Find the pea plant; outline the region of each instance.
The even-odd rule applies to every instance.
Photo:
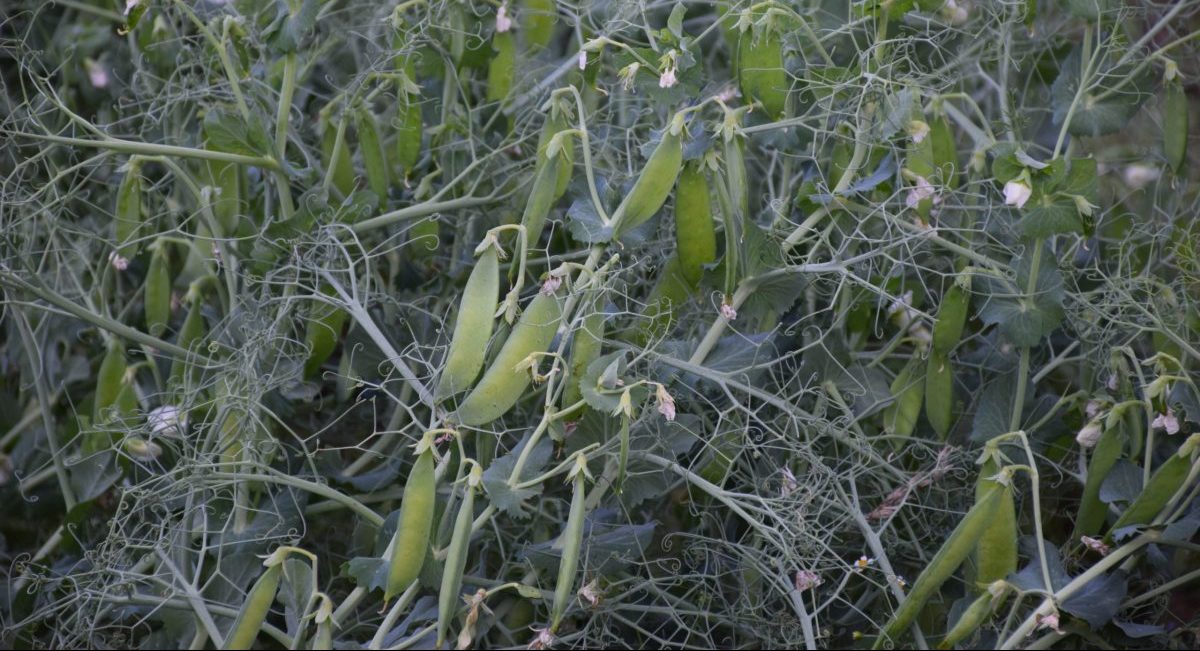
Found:
[[[7,0],[0,12],[0,638],[6,648],[1074,648],[1195,648],[1200,638],[1200,230],[1194,94],[1200,85],[1200,0],[394,0]]]

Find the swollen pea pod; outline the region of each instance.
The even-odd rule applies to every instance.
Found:
[[[496,31],[492,39],[492,47],[495,52],[488,64],[487,91],[487,101],[502,101],[509,95],[513,83],[515,71],[515,46],[512,33],[507,31],[503,32]]]
[[[493,362],[474,389],[461,403],[453,416],[456,421],[466,426],[480,426],[491,422],[504,415],[514,406],[531,382],[530,372],[522,367],[522,363],[533,354],[546,351],[552,341],[561,321],[563,305],[559,297],[543,288],[524,311]]]
[[[910,626],[929,599],[975,549],[981,536],[988,531],[993,517],[1000,503],[1005,497],[1004,490],[997,486],[990,490],[972,506],[946,541],[927,565],[892,618],[882,630],[872,649],[880,649],[890,642],[894,644]]]
[[[447,353],[445,365],[435,391],[435,399],[441,400],[468,389],[478,376],[484,363],[488,343],[492,335],[500,281],[498,251],[496,245],[489,245],[480,256],[467,281],[459,306],[451,342]]]
[[[914,355],[892,382],[890,389],[893,401],[884,411],[884,429],[892,435],[891,442],[894,448],[901,449],[905,443],[902,439],[910,437],[916,425],[920,412],[925,389],[924,378],[920,376],[923,371],[920,356]]]
[[[717,249],[711,204],[711,196],[708,180],[700,164],[688,163],[682,170],[678,179],[674,211],[675,219],[676,249],[681,273],[693,290],[698,286],[703,274],[704,266],[715,261]]]
[[[479,465],[468,460],[471,466],[466,482],[463,499],[455,520],[452,536],[447,551],[439,595],[437,639],[436,648],[442,648],[451,620],[456,612],[468,553],[474,515],[474,501],[475,493],[482,480],[482,471]]]
[[[1188,99],[1178,74],[1166,83],[1166,94],[1163,118],[1163,149],[1166,160],[1176,174],[1180,173],[1186,159],[1189,114]]]
[[[1008,480],[998,481],[994,479],[1002,470],[1002,459],[997,448],[989,445],[985,450],[975,489],[976,501],[981,503],[990,492],[998,489],[1003,494],[994,512],[986,534],[980,538],[974,554],[976,572],[975,581],[977,587],[985,588],[995,582],[1004,580],[1017,569],[1018,557],[1018,539],[1019,535],[1013,491]]]
[[[965,324],[970,300],[969,289],[970,275],[964,274],[957,279],[945,293],[940,304],[937,320],[933,327],[931,346],[933,351],[949,354],[960,342]]]
[[[165,331],[170,317],[171,289],[171,281],[166,254],[167,248],[164,242],[160,241],[154,247],[144,287],[143,299],[147,331],[156,338]]]
[[[577,453],[574,466],[568,476],[573,485],[572,500],[566,525],[557,545],[561,552],[561,557],[552,610],[550,630],[555,633],[558,629],[574,589],[577,568],[582,545],[584,523],[586,518],[585,501],[586,497],[585,480],[591,475],[588,471],[586,457],[581,453]]]
[[[337,137],[338,127],[333,124],[327,112],[322,110],[319,118],[322,134],[322,163],[327,169],[332,163],[334,167],[332,181],[334,188],[343,196],[348,197],[354,191],[356,174],[354,170],[351,151],[343,129],[343,137],[339,143]]]
[[[731,203],[739,218],[744,219],[749,216],[749,183],[746,170],[744,138],[734,132],[736,122],[729,125],[724,144],[724,165],[726,181]],[[730,119],[736,120],[740,112],[730,112]]]
[[[421,441],[414,446],[417,458],[409,473],[403,494],[398,525],[392,540],[392,548],[385,594],[385,601],[407,589],[420,573],[429,549],[436,498],[436,484],[434,458],[434,432],[426,432]]]
[[[1189,476],[1195,451],[1200,447],[1200,433],[1192,435],[1180,445],[1178,451],[1174,454],[1155,471],[1139,495],[1122,514],[1114,524],[1105,539],[1110,541],[1114,532],[1125,527],[1150,523],[1163,509],[1184,485]]]
[[[143,220],[142,202],[141,159],[134,157],[129,160],[126,173],[118,189],[115,210],[114,232],[119,256],[130,258],[136,255],[140,248],[140,244],[135,238]]]
[[[782,30],[776,23],[773,16],[768,14],[760,19],[744,16],[740,24],[742,29],[738,43],[737,64],[737,74],[743,96],[761,104],[769,117],[776,119],[784,115],[791,83],[789,76],[784,66],[784,53],[782,39]]]
[[[940,352],[930,352],[925,373],[925,382],[924,393],[926,418],[943,442],[947,439],[953,423],[954,379],[953,365],[948,355]]]
[[[547,216],[555,200],[556,185],[558,176],[558,167],[561,163],[556,155],[552,158],[545,160],[539,154],[539,163],[536,170],[533,185],[522,216],[521,223],[525,230],[528,244],[531,248],[535,246],[539,239]]]
[[[314,376],[336,348],[347,315],[345,311],[322,301],[312,303],[308,316],[305,335],[305,345],[309,352],[304,368],[304,378],[310,378]],[[321,291],[328,296],[334,296],[334,290],[329,286],[324,286]]]
[[[549,115],[544,122],[540,133],[537,147],[538,163],[539,168],[550,163],[545,154],[551,142],[556,134],[569,128],[570,104],[563,98],[551,98]],[[570,137],[560,137],[558,141],[560,148],[557,154],[557,178],[553,197],[555,201],[562,197],[568,187],[574,168],[574,139]]]
[[[561,406],[565,408],[582,401],[582,377],[589,365],[600,356],[605,333],[607,317],[597,300],[582,321],[582,325],[573,335],[568,368],[568,376],[564,390]]]
[[[388,164],[377,122],[374,116],[367,107],[361,107],[353,113],[359,141],[359,147],[362,158],[369,187],[376,194],[379,205],[384,205],[387,200],[390,183],[390,177]]]
[[[277,553],[266,561],[271,564],[258,578],[248,593],[234,624],[222,647],[231,650],[248,650],[252,647],[264,623],[276,596],[282,577],[283,560]]]
[[[176,345],[188,350],[204,336],[204,321],[202,312],[203,298],[198,286],[193,284],[185,298],[189,306],[188,312],[176,338]],[[183,386],[189,377],[189,369],[192,371],[190,377],[194,379],[195,373],[191,364],[185,359],[177,357],[172,362],[170,374],[170,382],[178,386]]]
[[[1112,412],[1123,412],[1107,419],[1103,430],[1092,451],[1088,466],[1087,473],[1071,539],[1076,542],[1083,536],[1094,536],[1099,532],[1103,525],[1109,509],[1108,505],[1101,500],[1099,495],[1102,484],[1123,453],[1128,439],[1122,417],[1125,407],[1119,406],[1114,408]]]
[[[999,581],[991,585],[964,610],[957,621],[938,644],[937,649],[942,650],[951,649],[974,633],[988,618],[1004,599],[1011,588],[1010,584]]]
[[[683,114],[677,113],[662,134],[662,138],[647,162],[629,194],[624,199],[618,209],[621,216],[614,235],[618,235],[637,227],[649,219],[658,211],[669,196],[679,174],[682,164],[682,154]]]
[[[555,0],[521,0],[518,16],[520,25],[520,33],[523,34],[526,45],[535,52],[545,48],[553,37],[555,25],[557,21],[557,12]]]

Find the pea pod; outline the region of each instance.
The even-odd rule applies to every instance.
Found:
[[[305,378],[312,378],[336,348],[346,317],[346,311],[324,302],[315,302],[310,309],[307,320],[305,336],[305,345],[309,352],[305,362],[304,371]],[[332,296],[334,292],[331,287],[326,286],[321,289],[325,295]]]
[[[703,274],[704,266],[716,260],[716,237],[714,228],[709,184],[701,166],[697,164],[686,164],[678,177],[675,205],[675,221],[676,247],[680,272],[691,288],[696,289]]]
[[[937,171],[935,175],[943,183],[951,187],[957,187],[959,177],[958,172],[961,168],[958,163],[958,156],[957,145],[953,131],[944,115],[939,115],[930,122],[930,132],[928,136],[932,143],[933,159]]]
[[[585,479],[588,474],[586,458],[582,453],[577,453],[574,467],[571,472],[573,491],[567,522],[557,546],[562,551],[553,604],[550,631],[557,632],[574,588],[578,561],[581,551],[583,535],[583,527],[586,516],[585,503],[586,494]]]
[[[761,104],[769,117],[778,119],[784,115],[791,82],[784,65],[784,54],[781,31],[772,16],[768,15],[743,28],[738,42],[737,73],[742,92],[745,97]]]
[[[246,650],[251,648],[261,629],[276,597],[282,574],[282,563],[269,567],[261,574],[247,595],[233,626],[222,648],[233,650]]]
[[[359,141],[359,148],[363,162],[369,187],[375,194],[380,205],[384,205],[387,201],[390,183],[389,169],[379,129],[374,115],[365,107],[360,107],[354,114],[356,128]]]
[[[143,299],[147,331],[156,338],[165,331],[170,317],[171,287],[171,281],[166,256],[166,245],[160,241],[154,249],[151,259],[144,287]]]
[[[986,533],[981,537],[975,551],[976,585],[985,588],[998,581],[1003,581],[1017,570],[1019,533],[1013,491],[1008,482],[998,482],[995,478],[1001,470],[1001,458],[997,450],[990,448],[985,453],[985,459],[981,466],[975,489],[976,502],[982,502],[992,490],[1001,490],[1002,496],[997,505]]]
[[[932,351],[948,355],[957,346],[961,339],[966,320],[970,296],[968,291],[957,279],[944,294],[939,309],[937,319],[932,330]],[[960,278],[969,280],[969,276],[965,275]]]
[[[1004,496],[1004,491],[999,487],[994,487],[974,504],[925,568],[892,618],[881,631],[873,646],[874,649],[882,649],[887,643],[895,644],[912,623],[928,600],[975,549],[981,536],[988,530],[991,520]]]
[[[474,389],[459,406],[453,417],[460,423],[469,426],[478,426],[491,422],[508,412],[529,386],[531,379],[527,370],[518,366],[532,354],[545,351],[553,339],[562,317],[562,305],[559,298],[542,289],[524,311],[493,362]]]
[[[189,309],[184,322],[176,338],[176,343],[179,347],[190,350],[192,346],[202,339],[204,335],[204,321],[202,311],[203,299],[197,288],[193,287],[189,292],[187,298]],[[170,377],[172,383],[181,387],[189,377],[188,370],[191,365],[187,360],[177,357],[172,362]]]
[[[420,158],[423,133],[423,119],[420,103],[420,88],[416,83],[416,72],[413,57],[406,57],[401,65],[404,72],[407,83],[403,84],[397,94],[396,141],[396,161],[403,177],[407,177]]]
[[[534,247],[538,242],[548,214],[555,200],[555,196],[559,162],[556,157],[537,167],[532,188],[523,213],[521,223],[525,228],[527,240],[530,247]]]
[[[1190,472],[1194,453],[1200,445],[1200,433],[1192,435],[1180,445],[1179,449],[1154,472],[1139,495],[1122,514],[1114,524],[1107,537],[1111,541],[1112,532],[1128,526],[1147,524],[1153,521],[1179,490],[1183,488]]]
[[[450,622],[456,612],[467,558],[474,517],[474,499],[476,490],[482,480],[482,471],[478,464],[472,462],[464,492],[463,500],[456,517],[452,536],[447,551],[439,595],[437,639],[436,647],[441,648],[446,637]]]
[[[1176,174],[1180,173],[1186,159],[1186,155],[1188,136],[1189,109],[1187,96],[1179,77],[1175,76],[1172,80],[1167,82],[1163,121],[1163,149],[1166,160]]]
[[[334,125],[326,112],[322,111],[319,118],[322,134],[322,163],[327,168],[333,166],[332,186],[343,196],[348,197],[354,190],[356,176],[353,165],[352,156],[346,136],[345,129],[342,129],[342,139],[338,140],[339,127]]]
[[[130,258],[136,255],[140,249],[140,244],[136,238],[143,221],[142,200],[141,159],[134,157],[129,160],[126,173],[117,191],[114,230],[119,256]]]
[[[1122,455],[1128,438],[1125,433],[1123,419],[1113,419],[1111,427],[1106,425],[1092,452],[1087,469],[1087,473],[1071,540],[1078,541],[1081,536],[1095,536],[1103,526],[1109,507],[1099,497],[1100,489],[1106,477]]]
[[[925,373],[925,387],[924,392],[926,417],[941,440],[946,441],[953,423],[954,375],[952,362],[946,353],[930,352]]]
[[[738,219],[746,219],[749,215],[749,182],[746,171],[744,137],[733,135],[725,139],[724,150],[724,163],[726,182],[732,207],[736,210]]]
[[[892,436],[891,443],[897,449],[903,448],[904,443],[903,439],[910,437],[915,427],[920,412],[925,389],[925,381],[921,374],[921,359],[914,355],[897,376],[891,386],[892,403],[884,410],[884,420],[885,428]]]
[[[206,161],[204,168],[206,175],[206,183],[218,190],[211,202],[212,211],[224,235],[229,235],[236,232],[239,217],[242,211],[241,188],[241,169],[237,164],[214,161]]]
[[[492,47],[495,52],[488,64],[487,101],[503,101],[509,94],[513,84],[515,69],[515,47],[512,34],[506,31],[494,33],[492,41]]]
[[[123,385],[127,367],[125,357],[125,347],[117,340],[113,339],[108,342],[107,350],[98,370],[95,394],[93,401],[93,422],[98,423],[104,422],[103,413],[116,404]]]
[[[447,353],[445,365],[435,391],[435,398],[440,400],[468,389],[478,376],[484,363],[487,346],[493,332],[500,280],[498,254],[496,246],[488,246],[480,256],[467,281],[459,306],[451,342]]]
[[[680,172],[682,161],[682,146],[683,114],[677,114],[662,134],[662,138],[647,162],[629,194],[625,198],[618,209],[622,215],[616,229],[618,234],[623,233],[635,228],[649,219],[659,210],[669,195]]]
[[[524,35],[526,45],[534,52],[544,49],[548,45],[554,34],[554,28],[557,21],[557,12],[555,0],[521,0],[518,15],[521,29],[520,33]]]
[[[974,633],[983,624],[1006,595],[1009,589],[1008,584],[1001,582],[991,586],[973,601],[963,612],[955,624],[946,634],[936,648],[942,650],[951,649]]]
[[[537,147],[538,163],[539,167],[548,164],[550,160],[545,155],[551,141],[556,134],[569,128],[568,119],[570,115],[570,105],[562,98],[552,98],[549,115],[543,124]],[[555,158],[557,167],[557,176],[554,194],[555,202],[565,193],[570,181],[574,165],[574,139],[570,137],[559,138],[560,148]]]
[[[392,549],[384,600],[390,600],[393,596],[402,592],[417,579],[427,555],[433,522],[436,497],[436,484],[433,454],[434,434],[428,431],[416,446],[417,458],[409,473],[403,494],[398,525],[392,540]]]
[[[607,316],[597,300],[593,305],[593,309],[582,319],[582,327],[574,332],[570,356],[569,373],[564,390],[561,407],[565,408],[582,400],[581,381],[584,373],[590,364],[600,356],[605,332]]]

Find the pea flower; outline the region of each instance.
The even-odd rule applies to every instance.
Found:
[[[147,416],[147,421],[153,434],[157,436],[177,434],[181,432],[184,421],[184,414],[179,407],[172,405],[162,405],[152,410]]]
[[[578,66],[581,71],[586,70],[587,60],[587,55],[586,51],[580,50],[578,57]]]
[[[1123,179],[1127,185],[1136,190],[1141,188],[1158,179],[1161,174],[1161,170],[1151,166],[1139,164],[1134,164],[1125,168],[1123,174]]]
[[[720,307],[720,313],[726,320],[732,321],[737,318],[737,311],[732,305],[727,302],[723,302]]]
[[[907,126],[907,131],[913,143],[919,144],[927,137],[930,131],[930,127],[925,121],[919,120],[911,120]]]
[[[801,570],[796,572],[794,581],[795,589],[799,592],[804,592],[814,588],[822,584],[823,580],[814,572],[806,570]]]
[[[906,200],[906,206],[910,208],[914,208],[922,201],[928,198],[932,198],[935,204],[941,201],[936,195],[936,188],[924,177],[917,177],[917,185],[909,191]]]
[[[664,385],[658,383],[656,391],[656,396],[658,404],[657,410],[669,421],[674,421],[676,416],[676,407],[672,396],[667,391]]]
[[[633,90],[637,74],[640,68],[640,62],[634,62],[618,70],[618,78],[621,82],[622,88],[628,91]]]
[[[1091,448],[1096,445],[1103,431],[1101,424],[1097,418],[1080,429],[1076,436],[1076,440],[1079,445],[1084,448]]]
[[[141,4],[141,0],[126,0],[125,4],[124,15],[129,16],[131,11],[140,4]]]
[[[662,73],[660,77],[659,84],[659,88],[670,88],[677,84],[677,79],[675,73],[675,69],[672,67],[667,67]]]
[[[1012,180],[1005,184],[1004,188],[1005,204],[1022,208],[1032,195],[1032,188],[1022,180]]]
[[[1101,540],[1087,536],[1082,536],[1081,541],[1087,548],[1098,553],[1102,556],[1106,556],[1110,551],[1110,547]]]
[[[162,452],[162,447],[151,441],[147,441],[137,437],[126,439],[124,446],[127,453],[133,458],[139,461],[147,462],[152,461],[160,456]]]
[[[1172,435],[1177,434],[1180,430],[1180,425],[1177,417],[1171,408],[1167,408],[1166,414],[1162,413],[1158,414],[1152,422],[1152,428],[1165,430],[1167,434]]]
[[[110,252],[109,260],[110,264],[118,271],[125,271],[128,267],[129,263],[128,259],[120,255],[117,251]]]
[[[99,89],[109,86],[109,77],[107,71],[102,64],[92,59],[86,58],[84,63],[89,80],[92,86]]]
[[[495,25],[496,33],[506,33],[511,29],[512,21],[507,14],[508,8],[506,2],[500,5],[497,11]]]

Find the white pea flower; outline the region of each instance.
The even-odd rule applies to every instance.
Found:
[[[125,271],[128,267],[129,263],[128,259],[120,255],[117,251],[110,252],[109,260],[110,264],[118,271]]]
[[[969,17],[969,12],[967,7],[961,6],[954,0],[947,0],[946,4],[943,6],[942,11],[943,16],[948,23],[952,25],[960,25],[966,22]]]
[[[562,278],[555,276],[551,276],[544,282],[540,291],[543,295],[552,296],[557,292],[562,283]]]
[[[1135,164],[1125,167],[1123,174],[1123,178],[1126,184],[1135,190],[1141,188],[1158,179],[1161,174],[1161,170],[1151,166],[1140,164]]]
[[[1039,617],[1037,628],[1048,628],[1056,632],[1059,632],[1060,620],[1060,615],[1056,612],[1048,615]]]
[[[186,414],[178,407],[173,405],[161,405],[147,414],[147,421],[154,436],[179,434],[184,426]]]
[[[141,0],[126,0],[125,4],[124,15],[129,16],[131,11],[140,4],[141,4]]]
[[[1013,180],[1005,184],[1004,188],[1005,204],[1022,208],[1032,195],[1032,188],[1023,181]]]
[[[1089,422],[1084,427],[1080,429],[1076,436],[1076,440],[1079,445],[1084,448],[1091,448],[1095,446],[1103,432],[1100,421],[1097,419]]]
[[[917,177],[917,185],[909,191],[906,200],[906,206],[910,208],[914,208],[918,206],[920,202],[928,198],[932,198],[935,204],[941,202],[936,194],[936,188],[924,177]]]
[[[99,89],[109,86],[109,76],[107,71],[102,64],[92,59],[86,58],[84,63],[89,80],[92,86]]]
[[[1152,428],[1165,430],[1168,435],[1172,435],[1177,434],[1180,430],[1180,424],[1178,419],[1172,409],[1168,408],[1165,414],[1161,413],[1156,416],[1152,423]]]
[[[669,88],[675,86],[677,82],[674,68],[666,68],[660,76],[659,85],[660,88]]]
[[[1110,551],[1109,545],[1105,544],[1102,540],[1087,536],[1082,536],[1081,541],[1087,548],[1098,553],[1102,556],[1106,556]]]
[[[495,28],[497,33],[506,33],[511,29],[512,21],[507,14],[508,8],[506,2],[498,8],[496,16]]]
[[[796,571],[794,582],[795,588],[798,592],[804,592],[814,588],[822,584],[823,580],[814,572],[806,570]]]
[[[1101,405],[1099,401],[1095,400],[1089,400],[1085,406],[1085,414],[1090,419],[1094,418],[1101,412]]]
[[[586,69],[587,61],[587,55],[586,51],[580,50],[578,57],[578,68],[582,71]]]

